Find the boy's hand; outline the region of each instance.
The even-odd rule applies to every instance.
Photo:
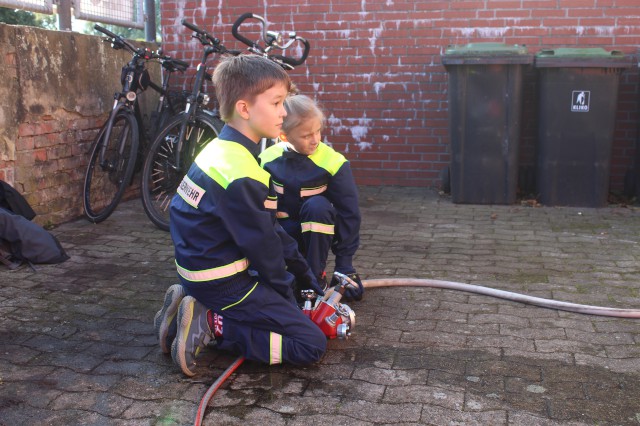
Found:
[[[313,275],[309,269],[304,275],[296,276],[296,286],[298,291],[302,290],[306,290],[310,289],[315,291],[318,296],[324,296],[324,290]]]

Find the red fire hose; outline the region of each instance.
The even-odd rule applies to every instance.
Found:
[[[201,401],[196,415],[196,419],[194,423],[195,426],[200,426],[204,417],[206,408],[209,402],[215,393],[224,382],[244,361],[244,357],[240,356],[228,367],[210,387],[207,391],[203,397]]]
[[[482,286],[456,282],[426,279],[398,278],[388,278],[384,279],[373,279],[363,281],[363,287],[368,288],[395,287],[424,287],[446,289],[462,291],[489,296],[542,307],[577,313],[593,315],[626,318],[640,318],[640,310],[613,308],[578,304],[552,300],[505,291]],[[241,365],[244,360],[242,356],[234,361],[211,386],[204,396],[198,409],[195,426],[201,425],[206,407],[213,395],[229,376]]]

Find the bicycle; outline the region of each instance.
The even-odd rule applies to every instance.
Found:
[[[107,36],[105,40],[111,43],[111,47],[117,50],[126,49],[132,53],[132,59],[122,68],[121,75],[122,90],[114,94],[114,102],[109,117],[100,130],[93,142],[88,165],[85,175],[83,190],[83,207],[85,216],[93,223],[102,222],[111,215],[122,198],[127,186],[130,185],[140,156],[140,147],[146,146],[145,140],[153,140],[155,134],[169,116],[173,115],[181,103],[179,94],[168,92],[169,80],[172,73],[178,71],[184,72],[188,67],[188,63],[142,48],[137,48],[123,38],[96,24],[94,28]],[[157,108],[152,114],[149,128],[144,129],[141,111],[138,101],[138,95],[150,87],[160,94]],[[160,61],[163,71],[162,86],[158,86],[151,79],[145,64],[151,61]]]
[[[209,110],[204,109],[209,97],[202,92],[205,78],[211,81],[211,75],[206,72],[206,62],[212,53],[239,55],[241,51],[227,49],[220,44],[220,40],[185,20],[181,23],[194,32],[192,37],[198,39],[204,47],[203,56],[196,75],[192,93],[187,99],[186,110],[170,120],[153,143],[145,160],[141,185],[143,206],[150,220],[160,229],[169,231],[169,206],[178,186],[197,155],[204,146],[218,135],[224,124],[217,109]],[[305,61],[309,51],[309,43],[303,38],[290,33],[290,40],[283,44],[283,37],[272,31],[267,31],[264,18],[250,13],[244,13],[233,25],[232,34],[248,46],[251,53],[263,55],[278,63],[286,69],[291,69]],[[257,18],[263,24],[263,37],[266,47],[260,46],[257,42],[253,42],[238,33],[238,28],[245,19]],[[284,49],[299,40],[306,46],[302,58],[296,59],[279,55],[271,55],[270,51],[274,48]]]
[[[255,54],[261,55],[277,63],[286,70],[292,70],[306,61],[310,50],[310,45],[307,40],[299,36],[294,32],[289,32],[288,41],[284,43],[284,38],[281,33],[267,30],[267,25],[266,21],[262,16],[247,12],[238,18],[232,27],[232,35],[247,46],[249,51]],[[239,33],[238,28],[248,19],[255,19],[260,22],[262,33],[262,40],[265,44],[265,48]],[[303,43],[304,50],[301,56],[297,59],[277,54],[269,54],[273,48],[277,48],[285,50],[296,42]],[[263,151],[276,142],[273,140],[269,140],[262,138],[260,151]]]
[[[229,53],[239,55],[239,51],[229,50],[221,44],[219,39],[183,19],[182,24],[194,32],[192,37],[197,39],[203,46],[203,54],[195,76],[192,92],[187,96],[184,110],[170,119],[160,131],[151,146],[144,162],[141,186],[143,207],[147,215],[154,224],[161,229],[169,231],[168,207],[177,187],[197,154],[209,141],[216,137],[224,124],[215,110],[211,111],[204,108],[211,100],[204,90],[205,80],[211,80],[212,76],[207,71],[207,61],[211,55]]]

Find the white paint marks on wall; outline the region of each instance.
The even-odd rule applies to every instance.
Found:
[[[368,148],[372,146],[371,142],[366,141],[362,140],[365,139],[368,133],[369,128],[371,123],[371,119],[368,119],[365,112],[362,117],[358,120],[358,124],[350,127],[351,134],[360,150],[363,151]]]
[[[454,28],[453,30],[461,35],[465,37],[479,36],[488,38],[503,37],[510,28],[511,27],[475,27],[471,28]]]
[[[380,23],[380,25],[378,28],[370,29],[371,37],[369,37],[369,47],[371,51],[372,54],[375,58],[375,50],[377,41],[383,31],[383,23]]]
[[[361,118],[353,119],[346,119],[342,120],[337,118],[332,114],[327,118],[328,127],[331,128],[334,134],[349,132],[360,150],[363,151],[372,147],[372,143],[364,140],[367,136],[372,120],[367,117],[365,112]],[[348,143],[344,151],[349,152],[349,147]],[[343,123],[347,121],[347,125]]]
[[[378,94],[379,96],[380,89],[384,89],[386,85],[386,83],[380,82],[375,82],[373,86],[374,86],[374,90],[377,96]]]

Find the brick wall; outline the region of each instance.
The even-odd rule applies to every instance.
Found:
[[[113,102],[113,93],[119,89],[120,68],[132,57],[126,51],[114,51],[98,37],[69,32],[49,31],[36,28],[0,24],[0,97],[3,101],[0,105],[0,178],[16,188],[27,200],[37,214],[34,221],[42,225],[61,223],[82,216],[82,194],[84,178],[93,139],[107,118]],[[159,66],[150,68],[157,82],[159,76]],[[134,185],[128,195],[138,196]],[[156,98],[144,102],[149,107]]]
[[[636,55],[640,39],[640,3],[636,0],[494,0],[472,1],[345,0],[338,2],[316,2],[308,0],[266,0],[253,8],[238,0],[205,3],[185,0],[168,0],[161,3],[165,50],[181,58],[197,62],[202,48],[179,23],[183,17],[206,29],[221,39],[228,48],[242,48],[230,33],[231,24],[238,16],[248,11],[264,16],[270,23],[270,29],[282,31],[294,30],[312,42],[312,50],[307,63],[290,73],[303,92],[315,94],[329,116],[325,138],[352,160],[359,184],[422,186],[440,186],[440,173],[449,163],[447,74],[441,63],[441,56],[447,45],[489,41],[527,45],[532,54],[543,48],[568,47],[601,47]],[[622,74],[612,162],[611,189],[622,190],[625,175],[633,166],[638,128],[638,71],[634,68]],[[535,72],[527,72],[520,156],[525,176],[535,162],[536,123],[535,104],[536,89]],[[521,176],[524,187],[528,178]]]

